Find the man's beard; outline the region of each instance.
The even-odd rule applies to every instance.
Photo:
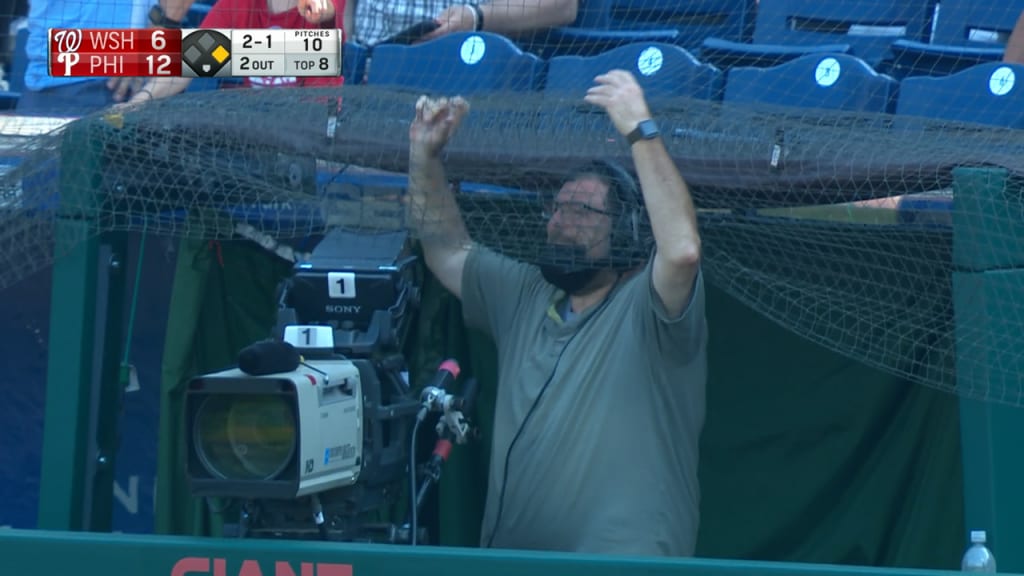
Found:
[[[550,283],[570,295],[576,295],[588,287],[603,267],[599,265],[587,257],[585,248],[579,245],[557,244],[548,244],[542,249],[538,265],[543,277]]]

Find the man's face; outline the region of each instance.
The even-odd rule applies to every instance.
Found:
[[[565,183],[547,209],[549,217],[547,224],[547,239],[550,244],[574,245],[583,247],[588,258],[595,260],[608,256],[610,248],[609,241],[612,222],[612,216],[607,210],[608,186],[596,176],[585,175]]]

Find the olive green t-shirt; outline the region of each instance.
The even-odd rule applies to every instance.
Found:
[[[650,262],[640,272],[620,282],[603,302],[564,322],[556,311],[565,295],[545,281],[536,267],[508,258],[478,246],[467,256],[461,288],[465,322],[492,335],[498,350],[498,385],[487,495],[480,544],[486,547],[496,527],[508,449],[518,432],[519,437],[508,456],[508,470],[500,519],[492,546],[506,548],[555,550],[593,553],[692,556],[699,522],[698,446],[705,415],[706,351],[707,331],[702,273],[697,275],[690,302],[682,315],[670,320],[653,287]]]

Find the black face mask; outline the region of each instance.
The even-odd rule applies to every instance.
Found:
[[[539,267],[543,277],[550,283],[570,295],[576,294],[588,285],[601,269],[586,257],[584,247],[576,245],[549,244],[541,251]]]

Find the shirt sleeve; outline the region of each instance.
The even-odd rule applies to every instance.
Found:
[[[651,258],[641,272],[634,286],[635,301],[644,331],[651,339],[656,349],[667,359],[675,359],[684,364],[690,362],[695,354],[704,348],[707,338],[704,279],[702,269],[698,269],[694,279],[688,302],[681,315],[674,318],[670,316],[653,284],[653,258]]]
[[[543,285],[542,277],[534,267],[499,254],[485,247],[475,245],[468,254],[464,265],[461,285],[463,316],[467,325],[491,335],[496,344],[500,345],[502,336],[507,333],[524,302],[530,300]]]

